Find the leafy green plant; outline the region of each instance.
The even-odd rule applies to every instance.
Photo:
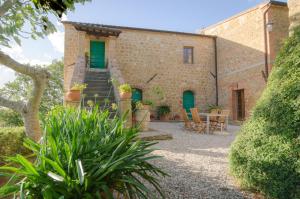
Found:
[[[72,86],[71,90],[76,90],[83,91],[85,88],[86,90],[87,84],[83,83],[84,84],[76,83]]]
[[[24,125],[23,120],[20,114],[10,109],[2,108],[0,108],[0,127],[3,126],[22,126]]]
[[[165,105],[161,106],[158,106],[157,111],[158,116],[161,117],[159,116],[164,116],[170,113],[171,111],[169,106]]]
[[[208,107],[208,111],[210,112],[215,109],[220,110],[224,109],[223,108],[222,106],[214,104],[209,104]]]
[[[152,106],[154,105],[153,101],[149,100],[144,100],[143,99],[142,104]]]
[[[138,109],[142,109],[143,107],[143,103],[141,101],[137,101],[135,104],[135,108]]]
[[[251,117],[243,127],[240,133],[231,148],[230,155],[230,169],[232,173],[240,182],[244,187],[257,190],[267,196],[265,198],[286,199],[293,199],[300,198],[300,106],[300,27],[295,30],[294,35],[287,40],[277,58],[268,81],[267,87],[258,101]]]
[[[140,140],[136,129],[124,129],[124,120],[117,117],[109,120],[110,114],[108,110],[98,111],[98,107],[95,107],[90,110],[82,110],[73,108],[57,107],[49,113],[44,124],[45,134],[42,143],[36,143],[28,139],[25,140],[25,146],[31,150],[37,159],[33,162],[21,155],[14,156],[8,159],[8,165],[0,167],[0,171],[6,175],[11,176],[11,180],[4,186],[0,188],[0,196],[10,196],[15,194],[21,198],[46,198],[50,199],[63,198],[67,199],[92,198],[114,198],[116,194],[124,198],[155,198],[154,194],[145,185],[145,183],[153,186],[163,198],[163,195],[157,177],[167,175],[158,168],[148,162],[148,161],[159,157],[151,155],[153,143]]]
[[[128,84],[123,84],[118,87],[119,88],[119,92],[121,93],[125,93],[132,92],[132,89],[130,85]]]
[[[1,128],[0,129],[0,166],[4,161],[4,159],[8,156],[10,156],[18,154],[24,154],[29,153],[29,150],[26,150],[26,149],[22,144],[25,137],[25,132],[24,127],[3,127]]]

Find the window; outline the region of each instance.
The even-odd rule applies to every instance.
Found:
[[[184,64],[193,64],[193,47],[184,47],[183,58],[184,56]]]

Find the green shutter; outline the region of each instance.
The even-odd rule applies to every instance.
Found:
[[[133,89],[132,96],[132,100],[133,102],[142,101],[142,90],[138,89],[134,88],[136,89]]]
[[[187,112],[190,113],[190,109],[193,108],[194,108],[195,104],[194,97],[194,93],[191,91],[184,91],[183,96],[183,108],[186,109]]]
[[[98,68],[102,69],[105,68],[105,42],[99,41],[90,41],[90,68]]]

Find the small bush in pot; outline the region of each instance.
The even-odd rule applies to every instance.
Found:
[[[0,188],[0,197],[7,196],[13,196],[39,199],[40,198],[56,199],[57,198],[73,199],[90,198],[113,198],[118,195],[122,198],[155,198],[153,193],[144,183],[151,185],[163,196],[157,177],[167,175],[156,167],[147,161],[158,157],[150,154],[153,150],[151,146],[155,143],[139,140],[137,129],[128,129],[124,128],[124,121],[116,117],[110,120],[110,114],[108,110],[104,110],[100,112],[96,106],[88,110],[82,110],[74,108],[58,107],[49,113],[44,124],[45,133],[42,143],[36,143],[28,139],[25,140],[25,146],[31,150],[36,158],[34,162],[30,161],[25,157],[21,155],[17,155],[8,159],[9,165],[0,168],[0,173],[11,176],[10,182],[4,186]]]
[[[132,95],[132,89],[130,85],[128,84],[123,84],[118,87],[119,88],[120,98],[123,99],[130,99]]]
[[[165,121],[169,120],[168,119],[169,113],[171,112],[170,107],[166,105],[161,105],[163,106],[158,106],[157,110],[157,114],[160,120]]]
[[[80,101],[80,97],[81,93],[87,86],[87,84],[83,84],[75,83],[67,94],[67,101]]]
[[[144,107],[144,109],[150,110],[150,107],[153,107],[154,104],[153,101],[149,100],[143,100],[142,103]]]

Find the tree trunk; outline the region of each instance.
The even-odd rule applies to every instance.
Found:
[[[34,111],[35,112],[30,112],[23,114],[22,115],[24,119],[23,118],[26,133],[28,137],[37,141],[39,141],[41,137],[41,132],[38,112]]]
[[[35,140],[35,141],[39,141],[41,137],[41,132],[39,120],[39,109],[41,101],[42,96],[48,82],[50,75],[45,69],[32,67],[18,63],[9,56],[4,53],[0,49],[0,64],[4,65],[20,73],[30,76],[33,80],[33,90],[30,97],[26,102],[20,101],[12,101],[0,95],[0,105],[11,109],[15,111],[20,113],[23,117],[26,132],[27,136]]]
[[[290,23],[290,36],[293,32],[293,29],[298,26],[300,26],[300,0],[288,0],[289,13]]]

